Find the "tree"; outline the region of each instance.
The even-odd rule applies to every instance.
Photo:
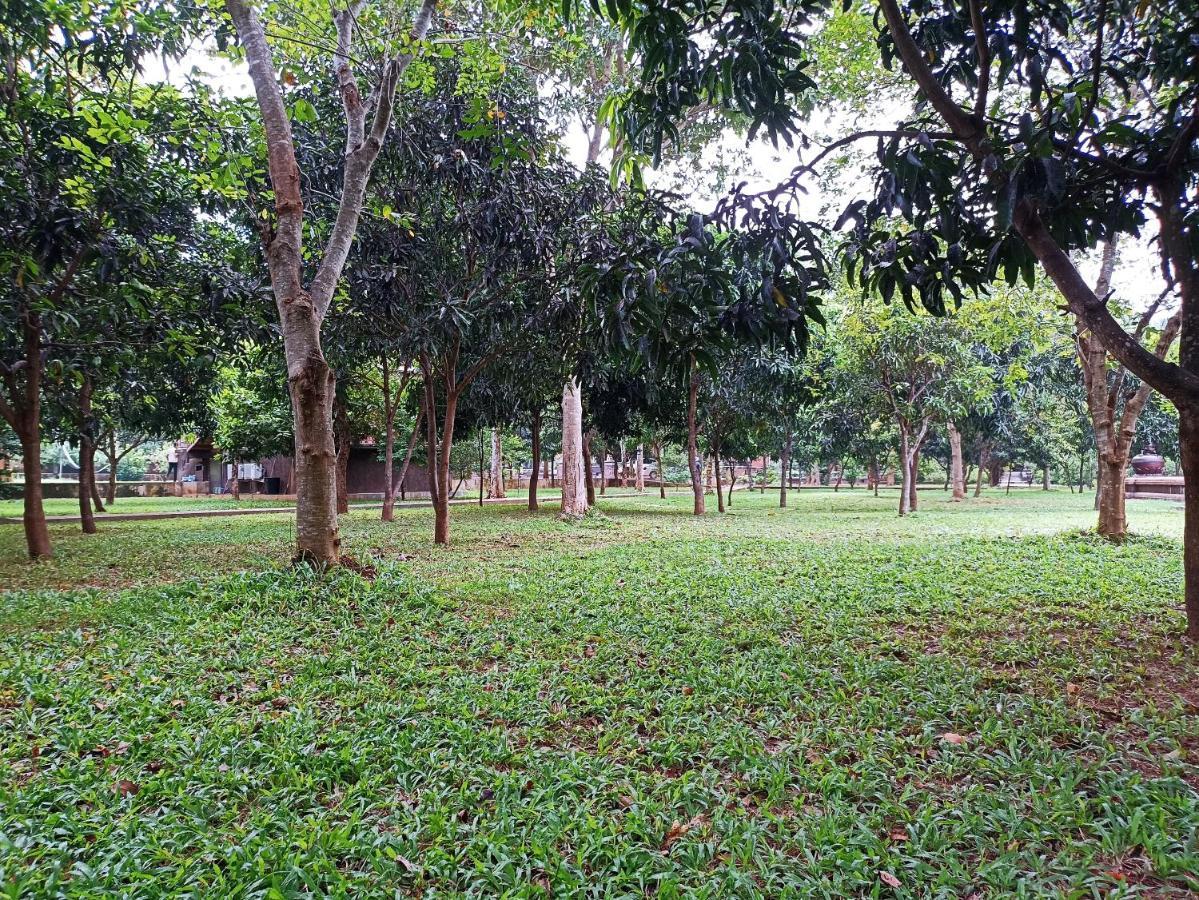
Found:
[[[1076,348],[1099,460],[1097,485],[1098,533],[1111,540],[1122,541],[1127,533],[1127,520],[1125,512],[1125,478],[1139,417],[1153,391],[1149,384],[1134,378],[1130,381],[1127,367],[1111,359],[1105,347],[1081,321],[1076,336]],[[1133,331],[1134,338],[1140,342],[1147,336],[1152,338],[1152,351],[1156,357],[1164,359],[1174,343],[1181,325],[1181,309],[1171,315],[1162,328],[1155,332],[1150,326],[1166,294],[1162,294],[1140,316]],[[1117,259],[1117,238],[1104,241],[1099,275],[1095,287],[1095,295],[1109,302],[1112,275]]]
[[[84,344],[112,337],[85,330],[92,313],[146,304],[136,280],[122,274],[139,263],[182,222],[163,222],[180,200],[181,182],[165,163],[159,116],[179,98],[171,89],[150,90],[134,83],[146,55],[178,56],[197,27],[197,15],[168,4],[147,3],[137,10],[138,27],[132,27],[133,13],[121,4],[60,5],[34,2],[13,11],[0,35],[7,76],[0,85],[0,182],[6,214],[0,226],[0,269],[4,274],[4,298],[0,305],[0,414],[20,439],[26,475],[23,516],[28,553],[36,559],[52,553],[43,509],[39,459],[48,364],[62,387],[70,380],[82,442],[84,486],[90,491],[95,439],[91,398],[97,385],[80,352]],[[86,528],[91,528],[90,498],[80,506]],[[153,270],[142,264],[139,275]]]
[[[948,422],[985,397],[990,388],[988,374],[973,355],[971,342],[965,328],[953,322],[937,321],[928,316],[912,315],[889,306],[879,308],[859,303],[842,319],[835,364],[846,384],[851,378],[855,384],[854,402],[862,408],[884,410],[892,416],[898,431],[900,468],[903,479],[898,510],[901,517],[916,507],[917,457],[934,421]]]
[[[274,219],[263,226],[262,239],[281,326],[295,426],[296,558],[320,566],[334,565],[340,560],[336,489],[336,451],[333,432],[335,377],[326,360],[321,343],[321,326],[339,283],[358,226],[370,174],[390,127],[397,89],[433,19],[437,0],[424,0],[412,20],[408,36],[399,51],[389,52],[374,90],[364,100],[353,65],[363,3],[354,3],[333,9],[337,45],[332,55],[332,75],[342,102],[346,124],[343,178],[335,221],[327,237],[314,275],[307,282],[303,242],[304,208],[299,167],[289,111],[261,18],[246,0],[227,0],[226,5],[241,41],[265,130],[269,176],[274,198]]]
[[[420,368],[426,453],[429,458],[437,544],[449,542],[449,468],[459,407],[468,388],[503,357],[517,358],[536,344],[536,336],[570,315],[573,298],[557,289],[555,260],[589,201],[586,187],[546,140],[534,91],[513,72],[487,99],[458,89],[463,74],[446,61],[431,68],[429,90],[409,104],[402,114],[400,137],[387,148],[380,165],[379,203],[384,213],[370,223],[352,282],[378,296],[372,305]]]

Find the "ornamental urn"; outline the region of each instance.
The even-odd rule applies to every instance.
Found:
[[[1134,473],[1139,476],[1150,475],[1161,475],[1164,470],[1164,458],[1155,452],[1155,447],[1151,444],[1142,449],[1142,452],[1131,459],[1131,463]]]

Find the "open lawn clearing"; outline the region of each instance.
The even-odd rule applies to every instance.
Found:
[[[899,521],[888,499],[845,492],[802,492],[781,512],[774,495],[735,495],[732,515],[692,520],[685,497],[608,501],[603,516],[572,527],[514,507],[455,508],[452,548],[429,546],[430,511],[403,510],[391,526],[353,512],[344,531],[348,551],[372,568],[328,577],[265,568],[286,558],[291,526],[275,517],[109,525],[96,537],[56,533],[57,559],[34,566],[20,560],[20,529],[0,530],[1,630],[0,884],[31,896],[190,890],[219,897],[313,893],[559,896],[602,888],[613,895],[838,896],[894,892],[958,895],[1145,893],[1168,897],[1199,888],[1199,659],[1181,646],[1179,509],[1169,503],[1135,503],[1130,512],[1139,537],[1117,548],[1085,535],[1091,497],[1028,492],[952,505],[930,491],[918,515]],[[43,591],[79,578],[107,586],[102,590]]]

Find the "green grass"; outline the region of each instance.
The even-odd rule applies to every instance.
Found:
[[[346,518],[346,549],[378,571],[321,577],[283,569],[292,527],[285,516],[110,524],[94,537],[55,526],[56,559],[35,565],[20,560],[20,528],[0,527],[0,716],[0,890],[15,896],[605,896],[1189,896],[1199,884],[1199,655],[1180,644],[1180,507],[1164,503],[1130,503],[1135,539],[1114,547],[1087,535],[1090,497],[1033,491],[954,504],[929,491],[918,514],[900,521],[887,497],[807,491],[779,511],[774,495],[736,495],[730,515],[692,519],[687,497],[606,500],[603,514],[574,527],[514,507],[454,508],[452,548],[430,547],[428,510],[404,510],[390,526],[361,510]],[[56,591],[73,582],[103,587]]]

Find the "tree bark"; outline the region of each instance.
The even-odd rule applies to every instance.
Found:
[[[24,383],[19,385],[14,374],[5,375],[4,383],[8,390],[8,400],[0,393],[0,412],[21,441],[24,474],[23,503],[23,524],[28,555],[33,559],[50,558],[52,552],[44,508],[41,469],[41,404],[42,352],[41,321],[38,313],[26,308],[22,321],[24,344]]]
[[[594,507],[596,503],[596,496],[595,477],[593,471],[594,462],[592,457],[591,448],[592,435],[590,431],[583,434],[583,443],[584,477],[587,508]],[[600,474],[602,480],[603,475],[602,470]]]
[[[919,470],[920,452],[921,438],[915,438],[913,443],[911,460],[909,466],[911,475],[910,480],[909,511],[915,511],[918,509],[918,502],[917,486]]]
[[[909,509],[910,475],[910,445],[911,441],[909,429],[905,423],[900,423],[900,468],[904,479],[900,487],[899,516],[907,516]]]
[[[725,505],[721,472],[719,445],[717,442],[711,449],[711,457],[713,461],[713,468],[715,484],[715,491],[717,499],[719,513],[725,513]]]
[[[609,453],[606,443],[600,445],[600,451],[598,456],[599,462],[599,492],[600,496],[606,496],[606,491],[608,480],[606,466]]]
[[[726,505],[727,507],[731,508],[733,497],[733,492],[737,478],[735,463],[730,463],[728,494]]]
[[[395,485],[393,467],[394,463],[395,425],[396,408],[392,398],[390,380],[390,365],[386,354],[382,355],[381,362],[382,388],[384,403],[385,427],[384,462],[384,493],[381,520],[389,522],[394,520],[394,503]]]
[[[640,443],[637,446],[635,458],[635,489],[637,493],[644,493],[645,489],[644,468],[644,444]]]
[[[964,470],[961,435],[953,422],[948,422],[947,428],[951,453],[950,478],[952,485],[952,501],[959,502],[966,498],[966,481]]]
[[[394,484],[399,483],[402,498],[407,473],[410,467],[411,461],[420,432],[424,416],[424,407],[421,405],[409,437],[404,458],[398,478],[393,484],[393,498],[394,496]]]
[[[349,459],[352,451],[352,439],[345,397],[339,393],[334,398],[334,431],[336,447],[336,510],[338,514],[349,513],[347,480]]]
[[[106,501],[109,506],[115,503],[117,488],[117,468],[120,460],[117,455],[117,442],[116,429],[114,428],[109,432],[108,452],[109,466]]]
[[[587,477],[590,467],[589,459],[585,456],[586,450],[582,426],[582,404],[578,382],[572,378],[564,385],[562,399],[562,467],[561,483],[562,500],[560,514],[562,518],[570,520],[578,519],[585,515],[589,506]]]
[[[528,488],[528,510],[533,511],[538,511],[538,482],[540,469],[542,464],[540,435],[541,429],[541,409],[534,409],[531,415],[530,427],[531,437],[531,452],[532,456],[530,476]]]
[[[1179,410],[1180,422],[1180,453],[1184,477],[1184,505],[1185,511],[1183,548],[1184,560],[1184,607],[1186,619],[1186,634],[1192,641],[1199,642],[1199,514],[1195,514],[1199,507],[1199,412],[1190,406]]]
[[[698,449],[698,434],[697,409],[699,382],[697,365],[694,355],[691,355],[687,413],[687,442],[688,461],[693,494],[693,514],[699,516],[705,514],[705,505],[702,463]]]
[[[666,500],[665,477],[662,455],[662,445],[659,443],[654,445],[655,458],[657,463],[660,499]]]
[[[788,500],[788,481],[793,445],[793,434],[789,429],[788,431],[781,455],[779,468],[780,474],[780,487],[779,504],[780,508],[786,508]]]
[[[436,544],[447,545],[449,541],[450,460],[452,449],[453,435],[458,397],[456,393],[451,392],[446,400],[438,457],[438,481],[440,488],[438,495],[438,502],[435,508],[435,519],[434,540]]]
[[[105,507],[97,480],[95,457],[96,452],[93,446],[92,457],[92,476],[90,484],[90,489],[91,497],[95,512],[101,513],[105,512]]]
[[[491,452],[490,459],[488,497],[492,499],[501,499],[506,497],[503,468],[502,430],[494,426],[491,430]]]
[[[97,531],[93,513],[91,494],[94,477],[94,440],[91,434],[92,423],[92,383],[90,378],[85,375],[78,396],[79,432],[79,455],[78,494],[81,530],[86,534],[93,534]]]

